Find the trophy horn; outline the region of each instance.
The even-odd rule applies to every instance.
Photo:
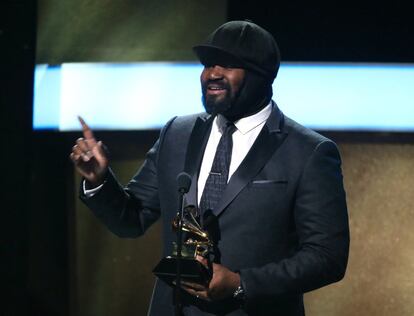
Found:
[[[195,236],[197,240],[198,239],[202,239],[199,241],[210,242],[210,240],[207,232],[206,232],[201,229],[196,225],[192,223],[186,218],[184,218],[182,228],[183,226],[183,231],[187,232]],[[172,223],[173,230],[175,231],[178,229],[179,225],[179,218],[175,217]]]

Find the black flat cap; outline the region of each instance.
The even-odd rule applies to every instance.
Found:
[[[273,36],[267,31],[254,23],[247,21],[231,21],[222,25],[209,35],[204,43],[193,47],[194,51],[203,65],[211,65],[217,63],[222,63],[248,69],[256,72],[268,78],[273,81],[277,74],[280,64],[280,54],[278,46]]]

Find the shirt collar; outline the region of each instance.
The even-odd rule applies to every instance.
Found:
[[[240,131],[243,135],[246,134],[266,121],[270,115],[272,111],[272,101],[270,101],[269,104],[260,111],[250,116],[246,117],[240,119],[234,123],[238,131]],[[220,130],[221,130],[220,126],[223,126],[227,120],[220,114],[216,118],[216,123]]]

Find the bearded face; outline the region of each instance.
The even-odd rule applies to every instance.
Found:
[[[229,120],[234,122],[239,119],[253,114],[259,111],[270,102],[272,95],[272,81],[254,72],[240,68],[225,67],[214,65],[205,67],[201,75],[202,99],[204,107],[207,113],[212,114],[222,114]]]
[[[214,114],[224,114],[229,111],[234,104],[239,94],[244,82],[245,70],[241,68],[232,68],[216,65],[212,66],[205,66],[205,67],[201,75],[202,99],[204,107],[207,113]]]

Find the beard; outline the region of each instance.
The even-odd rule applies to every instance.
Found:
[[[231,86],[227,82],[223,81],[219,81],[219,82],[211,80],[206,82],[202,84],[202,103],[204,107],[206,112],[213,115],[221,114],[225,115],[225,113],[231,109],[237,98],[237,94],[235,94]],[[210,83],[213,83],[218,86],[225,91],[224,95],[212,95],[207,93],[207,88]]]
[[[270,101],[273,93],[272,90],[272,81],[250,71],[246,71],[246,76],[240,88],[236,93],[226,81],[219,81],[209,80],[203,83],[202,84],[202,102],[206,112],[212,115],[222,114],[224,116],[229,120],[234,122],[241,118],[251,115],[259,111],[267,105]],[[207,94],[207,88],[210,83],[213,83],[226,90],[224,95]]]

